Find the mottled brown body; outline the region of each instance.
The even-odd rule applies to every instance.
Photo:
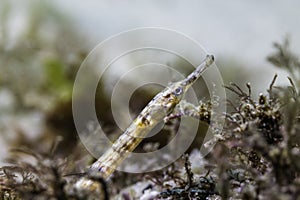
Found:
[[[143,139],[159,122],[163,121],[165,117],[169,116],[173,111],[175,107],[179,104],[183,97],[186,92],[201,75],[203,71],[213,63],[214,59],[213,55],[208,55],[203,63],[196,68],[188,77],[183,80],[173,83],[161,92],[154,97],[125,131],[113,144],[111,148],[103,155],[93,164],[91,166],[89,170],[89,175],[94,176],[101,177],[105,179],[109,177],[115,170],[129,155],[138,145]]]

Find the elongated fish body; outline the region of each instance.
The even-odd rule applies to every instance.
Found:
[[[171,114],[176,106],[178,105],[187,91],[196,81],[201,75],[203,71],[213,64],[214,58],[212,55],[207,55],[205,60],[189,75],[185,79],[171,84],[166,88],[155,96],[141,112],[125,131],[101,157],[94,163],[90,167],[88,173],[91,176],[101,177],[107,179],[115,170],[130,154],[154,127],[159,123],[164,120],[164,118]]]

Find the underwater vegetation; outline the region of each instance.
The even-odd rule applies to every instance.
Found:
[[[117,172],[107,181],[85,177],[86,181],[81,182],[83,174],[71,174],[85,168],[89,161],[79,162],[80,153],[70,156],[54,155],[61,140],[55,140],[46,152],[33,150],[28,147],[14,149],[8,160],[12,165],[0,167],[0,195],[2,199],[134,199],[284,199],[300,199],[300,149],[299,118],[300,100],[299,96],[300,76],[300,60],[289,49],[289,43],[286,39],[282,44],[274,43],[275,51],[267,59],[276,67],[286,70],[290,75],[288,79],[290,84],[286,86],[276,86],[276,74],[268,87],[266,87],[266,92],[253,97],[250,83],[246,84],[246,90],[241,89],[239,85],[233,83],[223,86],[236,97],[227,101],[231,111],[226,112],[223,116],[226,120],[225,127],[222,132],[216,133],[215,138],[216,144],[208,156],[200,159],[199,151],[196,149],[164,169],[156,172],[135,175]],[[199,106],[199,113],[206,111],[204,123],[211,123],[207,118],[211,104],[207,103]]]

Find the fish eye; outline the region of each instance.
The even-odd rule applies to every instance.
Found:
[[[179,87],[175,89],[173,93],[173,94],[177,96],[181,95],[183,91],[182,87]]]

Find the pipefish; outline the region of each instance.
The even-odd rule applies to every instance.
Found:
[[[214,55],[207,55],[204,61],[190,74],[184,79],[171,84],[153,98],[124,132],[100,158],[90,166],[87,174],[91,176],[101,177],[106,180],[115,170],[130,154],[139,144],[143,139],[158,123],[162,121],[172,113],[177,105],[179,104],[188,90],[196,81],[201,75],[214,61]]]

